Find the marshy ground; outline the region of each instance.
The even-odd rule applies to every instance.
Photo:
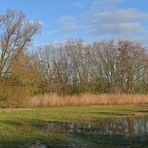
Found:
[[[105,106],[95,106],[73,107],[55,107],[39,108],[17,109],[0,109],[0,147],[10,147],[14,148],[21,147],[85,147],[123,147],[146,147],[148,144],[148,139],[147,135],[148,131],[148,104],[144,105],[127,105]]]

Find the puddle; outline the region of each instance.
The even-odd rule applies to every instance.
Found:
[[[134,146],[141,147],[140,143],[144,145],[148,145],[147,137],[148,133],[148,116],[139,116],[137,117],[123,117],[113,118],[99,119],[98,121],[94,122],[90,122],[78,123],[80,122],[75,123],[55,122],[50,122],[48,123],[44,126],[42,128],[45,133],[52,135],[52,134],[56,134],[59,136],[64,134],[70,137],[71,137],[70,144],[66,143],[69,141],[61,142],[61,144],[58,140],[57,143],[53,145],[45,144],[42,143],[38,141],[34,144],[29,147],[32,148],[45,148],[50,147],[63,148],[90,148],[105,147],[103,146],[109,147],[110,145],[120,147],[130,147],[132,143]]]
[[[101,119],[96,122],[82,123],[73,123],[55,122],[50,122],[47,124],[45,126],[43,130],[46,132],[53,133],[78,133],[89,134],[108,135],[114,135],[133,136],[142,136],[146,134],[148,134],[148,116],[140,116],[138,117],[127,117],[115,118]]]
[[[45,144],[43,144],[39,141],[36,141],[36,143],[31,145],[31,146],[28,147],[30,148],[47,148],[49,147]]]

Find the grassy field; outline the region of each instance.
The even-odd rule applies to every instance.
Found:
[[[111,118],[125,116],[136,116],[141,115],[148,114],[148,104],[144,105],[129,105],[105,106],[73,107],[57,107],[39,108],[17,109],[0,109],[0,147],[28,147],[28,143],[29,144],[36,142],[36,140],[43,141],[41,142],[49,144],[60,143],[71,143],[73,138],[73,136],[77,136],[80,137],[83,142],[87,142],[89,137],[84,136],[80,135],[68,135],[63,133],[59,134],[48,133],[44,131],[42,127],[47,123],[51,121],[60,122],[76,122],[97,121],[97,119],[104,118]],[[138,144],[138,141],[134,142],[137,139],[124,139],[123,141],[123,137],[106,137],[107,141],[105,141],[109,144],[118,144],[122,141],[123,142],[127,142],[131,143],[131,141]],[[94,136],[93,141],[95,142],[96,138]],[[102,137],[100,137],[101,142],[103,142],[103,139],[101,140]],[[146,139],[141,139],[144,140]],[[98,142],[97,140],[96,143]]]

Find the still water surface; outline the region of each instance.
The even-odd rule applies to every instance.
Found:
[[[107,140],[116,141],[112,143],[119,143],[115,140],[117,139],[120,141],[121,138],[122,145],[114,146],[115,147],[132,147],[133,143],[132,142],[136,141],[142,142],[141,140],[145,141],[143,143],[143,147],[148,147],[148,141],[147,137],[148,133],[148,116],[140,116],[136,117],[132,116],[134,117],[124,117],[100,119],[98,121],[94,122],[79,122],[75,123],[55,122],[49,122],[45,125],[42,127],[44,132],[52,134],[68,134],[66,135],[72,136],[72,140],[71,144],[67,145],[63,145],[63,147],[74,147],[78,148],[93,147],[105,147],[103,146],[109,147],[109,145],[107,145]],[[36,143],[30,146],[31,147],[35,147],[35,146],[40,148],[53,147],[62,147],[62,145],[52,145],[48,145],[41,143],[38,140]],[[129,139],[134,139],[130,141]]]

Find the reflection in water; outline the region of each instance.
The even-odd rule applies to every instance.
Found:
[[[41,142],[39,141],[35,141],[37,142],[29,147],[30,148],[47,148],[47,145],[39,143]]]
[[[73,123],[55,122],[50,122],[43,127],[44,132],[48,133],[51,135],[57,134],[59,136],[64,134],[70,136],[72,136],[72,139],[70,143],[63,143],[65,142],[59,143],[57,140],[57,143],[51,144],[42,144],[44,143],[38,141],[34,144],[29,147],[32,148],[45,148],[49,147],[64,148],[90,148],[107,147],[111,147],[111,145],[114,147],[129,147],[132,145],[130,144],[135,144],[135,147],[139,147],[143,146],[144,147],[148,145],[147,139],[148,129],[148,116],[140,116],[138,117],[124,117],[112,118],[100,119],[96,122]],[[143,145],[139,145],[140,142]],[[121,138],[125,137],[125,139]]]
[[[55,133],[77,133],[90,134],[109,135],[115,135],[134,136],[142,136],[148,133],[148,116],[140,116],[138,117],[129,117],[113,118],[101,119],[96,122],[82,123],[72,123],[54,122],[49,122],[44,128],[44,129],[46,132]]]

